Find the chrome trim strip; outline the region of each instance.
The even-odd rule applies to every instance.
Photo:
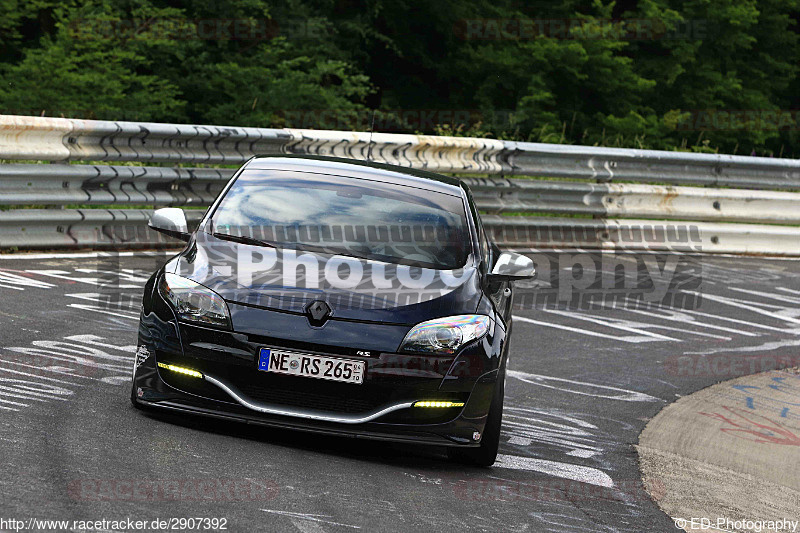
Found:
[[[321,413],[323,412],[272,406],[267,404],[258,404],[244,398],[242,394],[233,387],[228,385],[209,375],[203,374],[204,379],[222,389],[241,405],[252,410],[267,414],[296,417],[313,420],[349,424],[358,424],[372,421],[388,413],[413,406],[414,402],[406,402],[392,405],[366,415],[330,415]]]

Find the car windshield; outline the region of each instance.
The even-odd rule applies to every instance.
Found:
[[[398,264],[406,264],[438,269],[454,269],[464,267],[471,249],[463,202],[460,196],[365,179],[296,172],[251,169],[243,172],[225,195],[212,217],[213,233],[223,239],[230,235],[250,239],[237,241],[257,245],[256,239],[264,245],[343,255]]]

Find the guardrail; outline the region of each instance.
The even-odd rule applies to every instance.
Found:
[[[67,164],[0,164],[0,210],[0,244],[0,248],[59,248],[155,246],[166,242],[145,227],[154,206],[208,206],[234,172],[229,168],[193,168],[157,166],[161,163],[193,164],[239,164],[256,154],[310,154],[365,159],[442,172],[491,176],[462,178],[470,185],[487,227],[502,245],[520,248],[560,247],[653,249],[682,248],[682,244],[669,236],[689,231],[695,238],[690,248],[711,252],[800,255],[800,192],[800,160],[525,143],[484,139],[385,134],[352,132],[93,121],[0,115],[0,159],[57,162]],[[96,162],[134,162],[148,166],[108,165]],[[187,210],[190,218],[199,219],[202,210]],[[112,209],[83,208],[110,205]],[[69,164],[75,160],[93,164]]]
[[[567,183],[521,179],[466,179],[481,210],[493,214],[514,213],[540,213],[585,214],[602,217],[641,218],[692,221],[738,222],[780,224],[800,224],[800,193],[733,189],[710,189],[694,187],[679,187],[633,184],[592,184],[571,182]]]

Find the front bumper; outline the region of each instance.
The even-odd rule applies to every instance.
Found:
[[[187,393],[170,386],[161,379],[156,368],[145,362],[138,369],[134,382],[135,402],[144,407],[176,412],[193,414],[251,424],[342,436],[398,442],[468,447],[480,445],[480,441],[473,438],[475,432],[482,433],[488,409],[479,398],[491,397],[496,379],[496,372],[492,373],[475,386],[475,390],[467,404],[452,420],[443,423],[425,424],[399,424],[376,421],[384,416],[366,422],[350,421],[335,421],[340,415],[323,411],[287,414],[278,414],[283,410],[283,406],[262,404],[263,410],[257,410],[232,401],[219,401]],[[470,412],[479,416],[470,416]]]
[[[298,346],[284,340],[234,332],[228,332],[181,323],[155,312],[143,313],[140,324],[138,356],[133,378],[132,400],[143,406],[233,420],[248,423],[362,438],[466,447],[479,445],[493,395],[504,340],[502,332],[485,337],[463,348],[457,356],[437,357],[375,352],[367,357],[357,355],[357,351],[334,346]],[[256,353],[264,346],[305,351],[330,356],[362,360],[367,363],[366,378],[360,386],[303,377],[277,375],[257,370]],[[462,408],[413,408],[414,401],[449,400],[465,403]],[[159,367],[158,363],[182,366],[203,373],[201,378],[184,376]]]

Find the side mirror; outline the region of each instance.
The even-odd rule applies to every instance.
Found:
[[[155,211],[151,217],[148,225],[152,229],[172,237],[185,241],[189,241],[190,235],[185,215],[182,209],[178,208],[162,208]]]
[[[523,255],[510,252],[503,252],[498,258],[490,275],[490,277],[496,280],[511,281],[517,280],[530,279],[534,277],[536,272],[533,261],[529,258]]]

